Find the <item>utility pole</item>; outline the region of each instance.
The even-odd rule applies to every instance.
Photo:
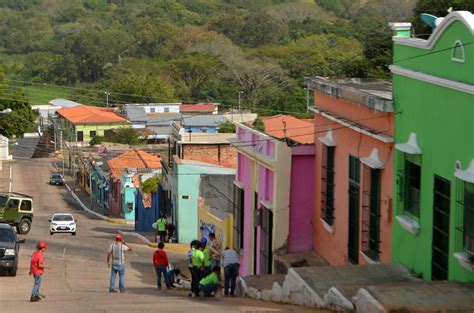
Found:
[[[309,103],[310,99],[309,96],[309,87],[304,88],[306,89],[306,106],[307,110],[306,110],[309,115]]]
[[[109,107],[109,99],[110,93],[106,91],[104,93],[106,96],[106,107]]]
[[[238,111],[241,115],[241,119],[240,122],[243,122],[243,117],[241,109],[241,95],[243,92],[244,91],[239,91],[238,94]]]

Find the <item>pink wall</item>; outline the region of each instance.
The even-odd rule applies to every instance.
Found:
[[[313,222],[314,230],[314,250],[324,258],[332,265],[343,265],[348,263],[348,228],[349,218],[348,214],[349,162],[349,154],[359,158],[369,156],[373,148],[378,148],[380,158],[384,165],[381,173],[380,234],[380,261],[389,263],[391,259],[391,209],[393,182],[393,144],[383,142],[348,128],[344,128],[319,114],[314,114],[318,132],[316,140],[315,179],[315,194],[316,198]],[[326,148],[317,138],[326,136],[325,130],[334,129],[333,137],[336,142],[335,151],[335,163],[334,167],[335,175],[334,220],[333,233],[328,232],[324,227],[321,221],[321,198],[322,150]],[[317,103],[316,107],[324,107],[331,113],[342,114],[348,119],[367,118],[363,123],[372,128],[386,131],[388,135],[393,134],[393,113],[383,113],[389,117],[373,118],[381,115],[381,114],[330,97],[324,94],[317,92],[315,96]],[[360,193],[359,214],[359,250],[362,246],[362,193]],[[364,166],[361,162],[360,183],[361,191],[364,184],[363,177]],[[359,252],[359,264],[367,263]]]
[[[313,221],[315,194],[314,193],[314,184],[315,150],[313,145],[311,146],[297,146],[292,149],[292,154],[290,196],[290,223],[289,228],[288,253],[302,252],[312,250],[313,246]]]
[[[244,240],[243,247],[250,247],[251,245],[251,235],[253,231],[251,223],[251,217],[253,204],[251,203],[252,195],[252,173],[253,161],[248,158],[244,155],[238,152],[238,168],[237,175],[238,179],[244,186]],[[251,250],[247,248],[241,251],[241,267],[240,274],[244,276],[249,275],[248,270],[250,263]]]

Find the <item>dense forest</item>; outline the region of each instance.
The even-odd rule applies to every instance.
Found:
[[[391,32],[388,26],[389,21],[413,21],[413,17],[424,11],[443,16],[451,5],[455,9],[474,9],[474,0],[432,0],[428,1],[402,0],[0,0],[0,64],[3,68],[2,95],[0,101],[24,96],[17,88],[22,87],[32,104],[45,104],[49,98],[64,97],[92,105],[106,105],[105,91],[111,104],[142,102],[212,101],[235,106],[240,92],[243,107],[255,109],[264,115],[279,111],[305,112],[306,92],[302,81],[307,75],[380,78],[389,77],[388,66],[391,61]],[[420,36],[426,32],[423,25],[416,24]]]

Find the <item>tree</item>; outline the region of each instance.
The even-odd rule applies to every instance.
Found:
[[[443,17],[448,14],[447,10],[451,7],[454,11],[463,10],[474,12],[474,0],[417,0],[413,13],[413,17],[412,21],[415,33],[416,34],[429,34],[433,31],[423,22],[422,22],[420,17],[421,13],[428,13],[438,17]]]
[[[264,45],[277,43],[281,38],[287,36],[288,32],[287,26],[276,22],[269,14],[261,12],[263,13],[254,13],[245,17],[245,22],[239,35],[239,43],[251,47],[256,47]]]
[[[158,188],[158,184],[160,183],[160,178],[159,176],[155,176],[145,180],[145,181],[140,183],[139,188],[145,193],[153,193],[157,192]]]
[[[115,134],[112,139],[113,142],[131,145],[135,145],[140,143],[141,141],[138,133],[135,129],[131,128],[119,128]]]
[[[257,117],[254,121],[252,125],[252,127],[256,130],[261,131],[259,132],[264,132],[265,130],[265,126],[260,116],[257,116]]]
[[[11,109],[12,113],[2,114],[0,120],[0,134],[6,137],[11,138],[15,136],[20,138],[25,133],[34,130],[34,123],[37,116],[37,112],[32,110],[27,98],[23,91],[19,89],[10,92],[4,82],[2,69],[0,67],[0,111],[7,109]]]
[[[218,132],[221,133],[235,133],[236,129],[235,124],[230,121],[226,121],[219,124],[218,128]]]
[[[96,145],[98,145],[105,141],[105,137],[101,136],[96,136],[94,137],[90,140],[89,145],[92,147]]]

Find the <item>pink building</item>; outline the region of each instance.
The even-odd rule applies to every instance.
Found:
[[[241,253],[242,259],[240,270],[242,275],[273,273],[273,257],[275,250],[283,249],[290,253],[308,251],[313,249],[313,235],[312,218],[314,210],[314,168],[315,164],[314,123],[285,115],[279,115],[262,119],[266,130],[259,131],[243,124],[237,124],[237,138],[233,145],[237,151],[237,174],[234,189],[234,247]]]
[[[377,263],[391,261],[391,216],[393,188],[393,156],[394,112],[391,95],[391,83],[387,81],[351,79],[340,80],[317,77],[305,80],[308,88],[314,91],[315,105],[312,109],[315,113],[316,133],[315,144],[317,153],[315,164],[315,193],[317,198],[313,220],[314,232],[314,250],[332,265]]]

